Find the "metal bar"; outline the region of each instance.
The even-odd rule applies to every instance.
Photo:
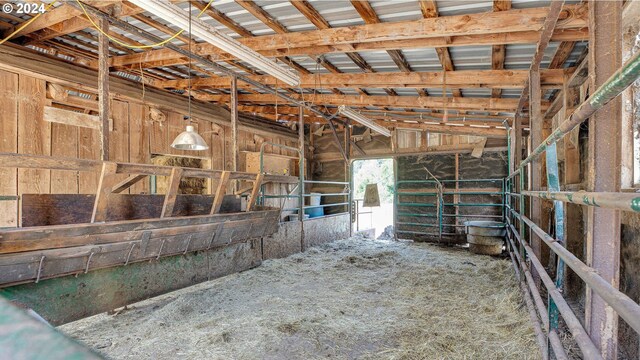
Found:
[[[307,184],[320,184],[339,185],[349,185],[349,182],[328,181],[309,180],[305,180],[304,183]]]
[[[571,115],[556,128],[539,146],[535,148],[527,158],[522,161],[519,167],[522,168],[546,150],[547,146],[557,141],[587,119],[597,111],[607,104],[633,83],[640,77],[640,51],[610,77],[584,102],[577,107]]]
[[[559,173],[556,144],[554,143],[547,148],[546,155],[546,168],[548,189],[554,191],[560,191]],[[554,210],[555,232],[556,238],[559,244],[563,245],[565,240],[564,223],[564,204],[559,201],[554,201]],[[550,326],[548,330],[554,331],[558,328],[559,312],[552,298],[548,298],[549,307],[548,312]],[[559,290],[563,288],[564,274],[564,261],[559,257],[557,261],[556,280],[556,286]]]
[[[418,183],[416,184],[425,183],[437,183],[438,181],[442,183],[466,182],[498,182],[504,180],[501,178],[495,178],[493,179],[458,179],[460,180],[451,179],[437,180],[439,181],[433,180],[402,180],[398,181],[398,184],[413,183]]]
[[[556,240],[547,234],[538,226],[525,216],[516,213],[516,215],[550,247],[576,274],[611,306],[635,331],[640,333],[640,306],[626,295],[618,290],[605,280],[592,268],[588,266],[581,261],[570,252],[559,244]]]
[[[346,163],[349,163],[348,157],[342,144],[337,134],[335,126],[333,123],[332,119],[327,119],[327,123],[328,123],[332,132],[332,134],[337,145],[343,158]]]
[[[346,196],[350,194],[348,193],[315,193],[313,194],[303,194],[304,197],[321,196],[321,197],[328,196]]]
[[[502,216],[500,215],[487,215],[481,214],[477,215],[473,214],[443,214],[443,217],[463,217],[482,218],[502,218]]]
[[[501,192],[462,192],[458,191],[456,192],[443,192],[443,195],[492,195],[496,196],[503,195],[503,193]],[[399,192],[398,195],[403,196],[437,196],[437,192],[418,192],[414,193],[410,192]]]
[[[323,207],[340,206],[348,205],[348,202],[345,202],[341,203],[337,203],[320,205],[306,206],[304,206],[304,209],[308,209],[312,208]]]
[[[546,288],[549,295],[555,302],[564,320],[586,359],[601,359],[599,351],[592,342],[582,325],[565,300],[553,281],[546,272],[543,266],[533,252],[533,250],[524,242],[522,238],[518,238],[520,247],[524,251],[529,255],[529,259],[536,270]],[[521,259],[525,257],[520,256]]]
[[[398,203],[395,205],[399,206],[414,207],[437,207],[437,204],[418,203]]]
[[[425,214],[407,213],[397,213],[397,216],[403,216],[420,217],[430,217],[434,218],[438,216],[435,214]]]
[[[440,225],[438,224],[418,223],[412,223],[402,222],[398,222],[397,225],[415,226],[433,227],[438,226]]]
[[[442,205],[446,206],[459,207],[463,207],[467,206],[472,207],[476,206],[481,207],[488,207],[497,206],[502,207],[503,205],[504,204],[488,203],[445,203]]]
[[[523,195],[537,197],[548,200],[558,201],[596,207],[615,209],[633,212],[640,212],[640,194],[634,193],[610,192],[586,192],[582,191],[578,192],[556,191],[523,191]]]

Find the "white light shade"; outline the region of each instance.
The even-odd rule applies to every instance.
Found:
[[[207,150],[209,147],[205,141],[195,130],[194,126],[187,126],[185,131],[178,135],[171,145],[171,147],[176,149],[183,150],[193,150],[198,151]]]
[[[385,136],[390,137],[392,133],[388,129],[376,123],[372,120],[357,112],[344,105],[338,107],[338,112],[342,115],[347,117]]]
[[[253,50],[214,28],[214,27],[195,17],[191,19],[191,33],[196,36],[230,54],[248,63],[291,86],[298,86],[301,82],[298,74],[284,68]],[[176,26],[188,31],[189,27],[189,17],[187,12],[165,0],[130,0],[130,2]]]

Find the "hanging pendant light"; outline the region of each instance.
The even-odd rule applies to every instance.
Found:
[[[207,150],[209,147],[203,138],[195,131],[195,127],[191,125],[187,125],[186,130],[178,135],[170,146],[175,149],[200,151]],[[191,121],[191,57],[189,57],[189,65],[188,108],[189,115],[185,116],[185,120]],[[189,51],[191,54],[191,6],[190,3],[188,8],[189,14]]]
[[[207,150],[209,147],[205,141],[195,130],[193,125],[186,126],[186,130],[178,135],[171,145],[172,148],[182,150],[193,150],[198,151]]]

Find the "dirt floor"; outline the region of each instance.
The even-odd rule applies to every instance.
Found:
[[[63,331],[112,359],[309,359],[328,358],[351,359],[538,359],[539,354],[532,329],[508,260],[470,254],[465,249],[444,248],[429,244],[370,240],[352,238],[331,243],[285,259],[266,261],[258,268],[205,283],[135,304],[116,315],[102,314],[59,327]]]

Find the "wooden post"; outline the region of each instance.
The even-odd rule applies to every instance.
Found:
[[[238,171],[238,165],[239,161],[238,158],[239,154],[238,133],[238,100],[237,83],[237,79],[234,75],[231,79],[230,100],[231,124],[232,148],[232,171]],[[238,190],[239,185],[237,181],[234,184],[234,192]]]
[[[619,96],[589,118],[589,172],[587,178],[587,191],[608,192],[618,192],[620,188],[620,166],[621,158],[619,137],[621,132],[621,100]],[[622,65],[621,58],[622,31],[621,26],[622,0],[615,1],[589,1],[589,73],[592,89],[598,88]],[[618,210],[595,207],[588,207],[586,257],[587,263],[603,278],[618,289],[619,283],[620,245],[620,214]],[[594,343],[601,351],[604,359],[617,359],[618,323],[618,315],[597,294],[587,287],[585,313],[585,327]]]
[[[251,193],[247,201],[247,206],[246,210],[247,212],[252,211],[255,205],[259,192],[260,188],[261,188],[264,176],[264,174],[261,173],[257,174],[256,179],[254,182],[253,188]]]
[[[304,218],[304,202],[305,186],[304,181],[306,177],[305,170],[305,152],[304,129],[304,108],[299,106],[298,131],[298,143],[300,152],[299,175],[299,188],[300,192],[299,205],[299,220],[302,222]],[[304,231],[302,227],[302,234],[304,234]]]
[[[306,178],[305,153],[304,128],[304,108],[299,106],[298,123],[298,143],[301,154],[299,170],[299,193],[300,195],[298,204],[299,208],[299,216],[301,232],[300,239],[300,247],[302,253],[305,249],[304,215],[304,208],[305,200],[304,196],[305,192],[305,184],[304,182]],[[310,139],[313,137],[310,126]]]
[[[529,82],[529,98],[530,96],[529,107],[531,136],[531,145],[530,149],[536,148],[543,140],[543,118],[541,110],[541,101],[540,72],[538,67],[531,68]],[[537,191],[541,189],[543,176],[542,157],[537,157],[532,163],[530,169],[531,169],[530,178],[531,176],[530,190]],[[542,218],[542,200],[533,196],[531,200],[530,207],[531,220],[537,224],[541,224]],[[536,234],[530,231],[531,246],[536,256],[542,261],[541,256],[542,251],[541,247],[542,241]],[[535,271],[531,270],[535,277]]]
[[[114,176],[117,170],[117,163],[111,162],[104,162],[103,164],[93,209],[91,221],[92,223],[99,222],[103,222],[107,220],[108,201],[114,185]]]
[[[108,20],[101,18],[99,20],[100,31],[98,37],[99,67],[98,76],[98,103],[100,123],[101,143],[101,157],[103,161],[109,161],[109,120],[110,114],[109,91],[109,40],[107,36],[102,33],[108,33]]]
[[[161,218],[170,217],[172,216],[179,188],[183,173],[183,168],[173,168],[171,174],[168,188],[165,197],[163,205],[161,214]]]
[[[229,182],[230,172],[228,171],[223,171],[219,179],[218,186],[214,196],[214,198],[210,214],[215,214],[219,213],[227,188]]]

